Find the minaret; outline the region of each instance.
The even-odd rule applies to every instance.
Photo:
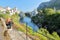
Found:
[[[54,6],[54,11],[56,11],[56,8]]]

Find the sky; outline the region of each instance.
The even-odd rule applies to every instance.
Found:
[[[20,10],[26,12],[27,11],[31,11],[37,8],[40,3],[45,2],[50,0],[0,0],[0,6],[5,7],[9,6],[10,7],[12,8],[16,7]]]

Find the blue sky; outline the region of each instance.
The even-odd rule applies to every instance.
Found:
[[[50,0],[0,0],[0,6],[4,7],[8,6],[12,8],[16,7],[20,10],[24,11],[24,12],[28,11],[32,11],[33,9],[37,8],[40,3],[45,2]]]

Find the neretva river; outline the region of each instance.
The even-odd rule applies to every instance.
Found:
[[[24,23],[27,23],[28,26],[32,27],[33,30],[36,31],[38,30],[38,26],[36,25],[32,22],[31,23],[31,18],[30,17],[26,17],[26,16],[22,19],[24,20],[20,20]]]

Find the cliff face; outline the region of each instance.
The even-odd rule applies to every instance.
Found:
[[[37,9],[40,10],[40,9],[49,8],[54,8],[55,6],[56,9],[60,9],[60,0],[52,0],[50,1],[41,3],[38,7]]]

